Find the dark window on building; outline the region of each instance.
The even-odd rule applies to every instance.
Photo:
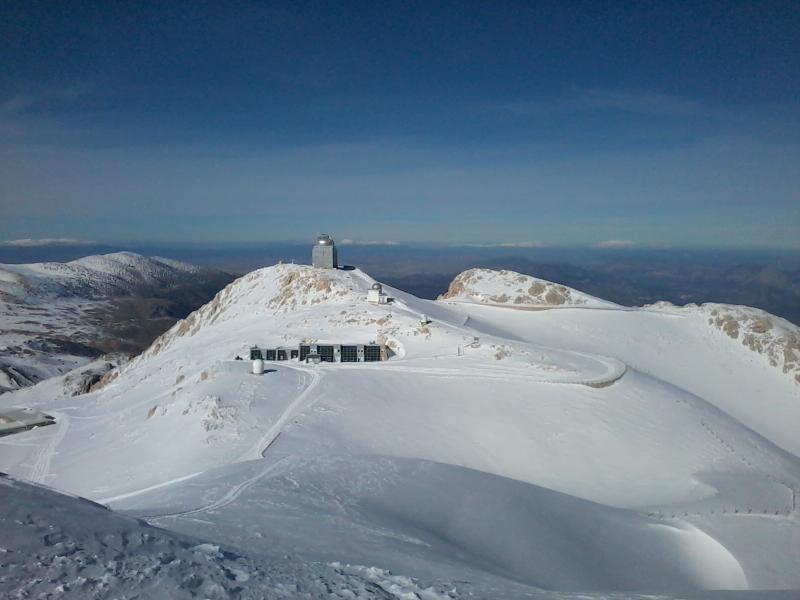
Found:
[[[358,362],[358,357],[357,346],[351,346],[341,345],[341,352],[340,356],[341,362]]]
[[[277,350],[277,360],[280,361],[284,361],[288,359],[286,350]]]
[[[381,360],[381,353],[380,346],[376,345],[366,345],[364,348],[364,362],[375,362]]]
[[[297,359],[299,354],[299,351],[297,350],[291,350],[290,353],[290,358],[293,359]]]
[[[334,362],[334,348],[331,344],[331,346],[318,346],[317,350],[322,362]]]
[[[265,359],[269,361],[273,361],[276,360],[276,351],[273,349],[268,349],[267,351],[266,349],[266,354]]]
[[[251,348],[250,353],[250,358],[251,360],[262,359],[263,357],[260,349],[256,348]]]
[[[300,361],[304,361],[306,358],[310,353],[310,346],[306,345],[301,345],[300,348],[300,353],[299,355]]]

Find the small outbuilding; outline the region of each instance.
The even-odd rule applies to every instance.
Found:
[[[376,282],[372,284],[370,291],[368,289],[367,301],[372,303],[379,304],[386,304],[388,301],[388,297],[383,291],[381,283]]]
[[[0,437],[20,432],[39,427],[50,425],[55,423],[54,417],[34,410],[22,408],[9,408],[0,412]]]

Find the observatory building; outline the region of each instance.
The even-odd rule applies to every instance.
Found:
[[[250,360],[255,361],[286,361],[293,360],[306,363],[313,362],[343,363],[348,362],[375,362],[387,360],[393,354],[387,345],[379,343],[373,341],[367,344],[354,343],[350,344],[322,344],[302,343],[297,346],[266,347],[252,346],[250,350]]]
[[[372,284],[370,291],[368,289],[367,301],[372,303],[379,304],[387,304],[389,300],[388,296],[383,292],[382,285],[376,282]]]
[[[321,234],[318,238],[312,250],[312,267],[319,268],[334,269],[338,267],[337,251],[333,240],[328,234]]]

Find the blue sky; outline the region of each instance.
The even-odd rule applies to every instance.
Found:
[[[61,238],[103,241],[169,241],[236,242],[302,240],[324,231],[357,241],[596,244],[610,241],[663,246],[800,247],[800,7],[791,2],[522,2],[413,2],[27,3],[3,2],[0,26],[0,239]]]

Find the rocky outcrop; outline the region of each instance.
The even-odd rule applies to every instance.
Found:
[[[472,301],[481,303],[521,307],[530,306],[548,307],[569,306],[598,306],[602,305],[613,306],[613,304],[593,297],[563,285],[507,270],[471,269],[460,273],[451,283],[447,291],[437,299],[442,300]]]
[[[737,341],[750,350],[764,357],[772,367],[778,368],[800,385],[800,328],[786,320],[759,309],[745,306],[711,303],[699,305],[691,304],[681,307],[675,306],[668,302],[659,302],[646,308],[683,313],[699,313],[704,316],[708,325],[719,330],[733,340]]]

